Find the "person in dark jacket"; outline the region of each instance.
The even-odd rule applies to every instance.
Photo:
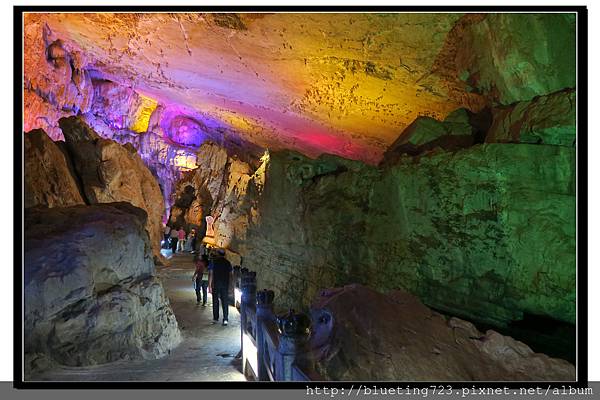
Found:
[[[208,281],[204,279],[204,274],[208,272],[208,257],[205,255],[196,255],[194,259],[196,269],[192,278],[194,285],[197,301],[198,306],[202,300],[202,307],[206,306],[207,300],[207,291]]]
[[[176,252],[177,249],[178,235],[179,237],[178,230],[174,228],[171,230],[170,237],[170,244],[173,256]]]
[[[213,308],[213,324],[218,323],[219,319],[219,303],[221,303],[223,312],[223,325],[228,325],[229,293],[230,286],[233,282],[233,269],[231,264],[225,257],[225,251],[222,249],[217,249],[215,258],[209,264],[209,287],[211,288]]]

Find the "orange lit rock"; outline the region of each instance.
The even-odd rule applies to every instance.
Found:
[[[478,96],[464,92],[465,84],[458,80],[449,80],[432,73],[431,68],[447,34],[461,15],[455,14],[225,14],[223,18],[213,14],[30,14],[26,16],[26,26],[45,26],[69,48],[85,54],[90,66],[112,80],[130,85],[160,102],[184,104],[229,125],[252,143],[273,149],[292,148],[313,156],[322,153],[333,153],[374,163],[402,129],[420,115],[427,115],[441,119],[450,111],[461,106],[478,108],[482,104],[472,101]],[[26,32],[27,40],[44,49],[40,33],[31,29]],[[38,74],[33,66],[25,65],[26,77]],[[31,54],[38,64],[41,57]],[[57,58],[63,55],[57,47]]]
[[[24,181],[25,185],[24,192],[24,202],[26,208],[38,205],[50,207],[65,206],[84,204],[84,200],[76,183],[76,179],[69,166],[70,162],[58,145],[52,141],[43,130],[35,130],[25,134],[24,143],[25,154],[24,161]]]
[[[140,157],[131,146],[124,146],[111,140],[101,138],[83,121],[75,116],[59,120],[62,130],[77,173],[81,181],[86,197],[91,204],[125,201],[148,212],[147,229],[155,256],[160,257],[160,242],[163,236],[162,229],[162,217],[164,210],[163,198],[157,180],[143,163]]]

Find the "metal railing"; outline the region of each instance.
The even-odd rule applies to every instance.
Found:
[[[244,375],[248,378],[260,381],[316,381],[321,380],[319,375],[315,372],[313,358],[308,343],[310,335],[310,318],[302,313],[295,313],[292,309],[286,314],[276,316],[273,309],[274,292],[266,289],[257,292],[256,283],[256,273],[245,268],[235,267],[234,272],[234,278],[236,282],[236,289],[241,295],[235,296],[240,308],[241,341],[242,365]]]

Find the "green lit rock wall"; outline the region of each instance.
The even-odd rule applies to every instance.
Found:
[[[430,306],[455,314],[496,324],[522,318],[522,312],[546,315],[560,320],[575,322],[575,152],[573,147],[514,144],[484,144],[454,153],[441,152],[414,159],[406,157],[398,164],[383,172],[381,179],[374,184],[371,197],[369,231],[366,236],[369,247],[373,249],[373,264],[381,266],[385,273],[371,283],[383,289],[401,286],[420,296]]]
[[[493,110],[493,121],[484,140],[489,143],[500,142],[512,142],[546,144],[569,146],[575,145],[576,115],[576,94],[574,89],[566,89],[544,96],[539,96],[530,101],[517,102],[507,106],[497,107]]]
[[[355,282],[365,284],[383,291],[400,287],[417,295],[429,306],[474,320],[500,325],[522,318],[524,313],[543,315],[569,322],[575,321],[575,151],[573,147],[525,144],[483,144],[455,152],[439,151],[416,157],[403,156],[395,164],[381,169],[327,155],[314,161],[292,152],[272,153],[267,169],[264,188],[258,202],[258,220],[250,228],[244,265],[258,271],[258,287],[276,290],[278,306],[307,306],[320,289]]]
[[[518,101],[529,100],[538,95],[545,95],[566,88],[574,88],[576,76],[576,25],[575,14],[559,13],[536,14],[515,13],[511,14],[489,14],[479,21],[468,26],[455,46],[457,50],[453,56],[458,77],[470,85],[473,91],[481,93],[501,104],[510,104]]]

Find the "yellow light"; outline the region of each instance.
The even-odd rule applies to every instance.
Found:
[[[196,156],[194,155],[183,152],[178,152],[173,160],[173,165],[181,170],[189,170],[193,169],[197,167],[196,162]]]
[[[260,159],[261,163],[257,170],[255,172],[253,177],[255,184],[258,189],[259,194],[261,193],[265,183],[267,166],[270,160],[270,156],[268,148]]]
[[[144,96],[140,94],[139,96],[141,103],[134,117],[134,121],[131,125],[130,129],[135,132],[140,133],[146,132],[148,129],[150,117],[156,108],[158,104],[154,99]]]
[[[243,351],[244,357],[248,362],[253,371],[254,375],[256,376],[258,375],[257,354],[257,349],[252,340],[245,332],[243,335]]]

